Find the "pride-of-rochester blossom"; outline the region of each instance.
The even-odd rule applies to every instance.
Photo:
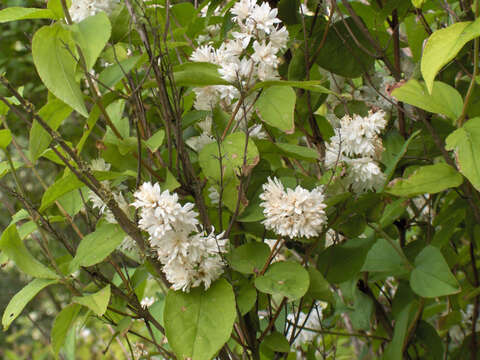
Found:
[[[79,22],[90,16],[94,15],[101,11],[105,12],[108,14],[112,12],[115,7],[119,4],[120,0],[72,0],[69,10],[70,15],[73,22]]]
[[[260,204],[264,209],[264,214],[266,218],[263,223],[267,229],[272,230],[277,234],[281,236],[287,236],[291,238],[304,237],[309,238],[319,235],[327,221],[327,217],[324,210],[326,206],[324,200],[323,187],[317,187],[310,191],[298,186],[294,189],[285,189],[282,183],[276,178],[272,179],[268,177],[268,182],[263,185],[263,192],[259,198],[264,201]]]
[[[201,229],[197,218],[198,214],[193,209],[194,205],[190,202],[182,206],[178,200],[178,195],[167,190],[162,192],[158,183],[154,184],[146,181],[134,194],[135,200],[131,205],[140,210],[139,227],[150,235],[149,242],[163,266],[163,270],[167,279],[172,285],[173,289],[187,292],[192,288],[203,284],[206,289],[223,273],[223,262],[221,254],[225,251],[227,240],[223,238],[223,233],[215,235],[213,228],[210,234]]]

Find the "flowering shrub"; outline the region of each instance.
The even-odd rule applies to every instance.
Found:
[[[480,164],[475,158],[480,151],[480,109],[478,105],[479,0],[339,1],[256,0],[187,2],[156,0],[55,0],[26,2],[6,0],[0,10],[0,154],[0,225],[0,286],[8,288],[0,298],[3,332],[0,336],[0,358],[121,359],[415,359],[476,359],[480,356],[478,247],[480,215]]]

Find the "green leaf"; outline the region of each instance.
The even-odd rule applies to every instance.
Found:
[[[325,82],[321,80],[296,81],[272,80],[267,81],[258,82],[250,89],[249,93],[252,93],[257,90],[263,88],[268,88],[274,86],[283,86],[294,87],[304,89],[313,92],[328,94],[334,94],[334,92],[320,85]],[[302,62],[304,59],[302,56]]]
[[[320,271],[330,283],[338,284],[352,279],[361,269],[365,261],[366,256],[370,248],[373,244],[373,241],[369,239],[357,238],[359,239],[351,239],[339,245],[331,246],[325,249],[320,255],[317,263]]]
[[[97,14],[86,18],[82,21],[76,24],[71,25],[70,29],[71,29],[74,39],[81,49],[85,59],[86,65],[88,70],[92,69],[101,52],[102,52],[110,37],[111,33],[111,25],[108,17],[105,12],[100,12]]]
[[[399,313],[395,318],[395,325],[393,337],[392,341],[386,346],[385,352],[382,358],[384,360],[403,360],[403,346],[406,334],[408,328],[410,312],[414,303],[409,303],[403,307]]]
[[[426,298],[432,298],[454,294],[460,292],[460,287],[456,279],[450,270],[448,265],[439,249],[428,244],[415,258],[414,267],[410,277],[410,286],[415,293]]]
[[[10,260],[12,260],[19,269],[29,275],[36,278],[51,279],[58,279],[57,275],[51,270],[36,259],[33,256],[27,249],[21,240],[17,231],[15,224],[12,224],[5,229],[0,239],[0,250],[6,254]]]
[[[202,287],[193,288],[189,293],[170,290],[167,294],[164,313],[165,330],[169,344],[179,359],[206,360],[213,358],[216,353],[228,340],[232,331],[236,315],[235,300],[233,290],[226,280],[222,279],[215,282],[206,292]]]
[[[25,307],[41,290],[50,285],[57,283],[57,280],[41,279],[35,279],[23,288],[11,299],[6,308],[3,314],[2,320],[2,324],[5,331],[6,331],[12,322],[18,317]]]
[[[0,132],[0,148],[5,149],[6,149],[12,140],[12,135],[9,129],[1,129]]]
[[[146,53],[145,56],[139,55],[132,56],[119,62],[118,64],[114,64],[106,68],[100,73],[99,78],[99,87],[102,88],[102,84],[108,87],[113,87],[129,73],[133,69],[143,63],[146,59]]]
[[[305,146],[301,146],[287,143],[276,143],[275,145],[281,150],[287,154],[287,156],[292,157],[298,159],[311,161],[315,162],[319,160],[319,155],[318,151],[311,148]]]
[[[175,67],[173,74],[176,86],[196,86],[219,85],[230,85],[230,83],[221,77],[218,72],[218,66],[210,63],[194,62],[187,62]]]
[[[87,295],[80,297],[73,297],[72,302],[82,305],[88,308],[94,312],[98,316],[102,316],[106,312],[110,299],[111,294],[110,285],[107,286],[95,293]]]
[[[417,8],[421,8],[426,1],[427,0],[411,0],[413,6],[415,6]]]
[[[288,353],[290,350],[290,345],[288,341],[284,335],[279,333],[275,331],[270,334],[266,336],[262,343],[270,349],[275,352],[279,352]]]
[[[457,165],[459,170],[472,184],[477,190],[480,190],[480,159],[478,155],[480,152],[480,118],[477,117],[469,120],[460,128],[451,133],[446,139],[446,150],[455,150]]]
[[[382,272],[392,276],[400,276],[409,272],[403,260],[388,241],[384,239],[377,239],[374,245],[370,248],[362,268],[362,271],[378,272]]]
[[[398,199],[386,205],[381,218],[379,224],[382,229],[392,224],[397,219],[404,214],[406,208],[408,203],[408,201],[404,199]]]
[[[257,292],[255,288],[250,281],[246,280],[247,279],[242,279],[237,287],[235,292],[236,296],[236,301],[240,314],[243,315],[247,314],[254,306],[257,299]]]
[[[71,107],[67,105],[63,102],[57,99],[53,99],[40,109],[38,114],[55,132],[63,121],[70,115],[72,111]],[[35,120],[34,121],[30,130],[29,141],[30,159],[35,162],[48,147],[51,141],[51,137],[45,129]]]
[[[291,300],[295,300],[301,298],[307,291],[309,287],[310,281],[308,272],[299,263],[282,261],[272,264],[264,275],[255,279],[255,287],[260,291],[268,294],[285,296]]]
[[[122,242],[126,235],[117,224],[104,223],[93,232],[83,238],[78,247],[75,256],[72,260],[70,266],[70,271],[72,272],[82,266],[87,267],[94,265],[101,262],[113,252]],[[93,252],[92,249],[96,249]]]
[[[81,308],[81,306],[77,304],[70,304],[70,305],[61,310],[55,319],[53,325],[51,332],[51,342],[54,353],[57,359],[60,350],[64,344],[68,334],[69,330],[73,325],[77,318]]]
[[[245,146],[247,139],[245,133],[241,132],[236,132],[227,136],[221,144],[220,148],[222,159],[223,172],[220,171],[220,166],[219,161],[220,155],[217,143],[211,143],[203,147],[199,154],[199,163],[205,175],[219,182],[222,174],[224,180],[240,174],[248,174],[251,170],[259,161],[259,152],[254,142],[250,138],[248,142],[246,157],[246,167],[243,167],[243,160],[245,153]]]
[[[242,245],[238,247],[233,250],[231,256],[229,257],[230,263],[233,269],[242,273],[246,274],[250,274],[257,273],[261,271],[267,260],[270,254],[270,248],[267,244],[259,242],[251,242]]]
[[[353,78],[361,76],[373,66],[374,62],[374,57],[365,55],[364,48],[373,51],[371,45],[350,16],[349,18],[339,20],[329,26],[328,32],[326,32],[327,24],[326,20],[318,20],[313,35],[309,40],[312,55],[321,43],[323,43],[321,50],[315,58],[315,62],[323,68],[341,76]],[[355,37],[356,41],[350,41],[346,42],[346,39],[352,39],[351,32]],[[356,46],[358,42],[361,46]],[[327,35],[324,40],[325,32]]]
[[[384,172],[386,178],[385,183],[383,189],[379,192],[383,191],[383,190],[390,180],[393,175],[398,164],[405,154],[407,150],[409,145],[414,138],[419,135],[421,131],[417,130],[405,141],[398,152],[392,154],[393,156],[390,161],[383,161],[386,165],[386,168]],[[387,148],[384,154],[386,154],[390,150],[387,144]],[[383,160],[383,154],[381,159]]]
[[[317,300],[324,301],[331,303],[334,303],[334,299],[332,293],[330,289],[330,285],[328,282],[318,270],[313,267],[310,267],[307,269],[309,273],[310,281],[309,289],[307,294]]]
[[[172,174],[168,168],[166,168],[166,177],[165,181],[161,186],[162,189],[165,190],[173,191],[174,190],[181,186],[181,185],[177,180],[173,174]]]
[[[145,142],[146,146],[153,152],[157,151],[158,149],[162,144],[164,140],[165,136],[165,131],[162,129],[160,129],[147,140]]]
[[[59,20],[57,19],[61,19],[65,18],[63,8],[61,1],[63,0],[48,0],[47,3],[47,7],[54,15],[54,19]],[[68,9],[71,5],[71,0],[66,0],[67,7]]]
[[[436,163],[438,164],[423,166],[417,169],[412,175],[405,179],[401,179],[395,182],[390,188],[386,189],[386,192],[398,196],[411,197],[422,194],[428,193],[433,194],[444,191],[449,188],[455,188],[462,184],[463,180],[462,176],[452,167],[444,163]]]
[[[480,18],[473,22],[458,22],[445,28],[435,31],[429,38],[424,48],[421,63],[421,71],[429,92],[431,93],[435,77],[442,67],[449,63],[458,53],[466,43],[480,35]]]
[[[442,339],[439,335],[434,327],[426,321],[421,320],[423,321],[419,321],[417,329],[415,335],[425,346],[427,353],[432,354],[432,359],[443,359],[444,357],[445,347]]]
[[[4,161],[0,162],[0,179],[4,176],[11,171],[10,164],[7,162],[9,161]],[[22,162],[14,161],[13,160],[13,165],[15,169],[16,170],[24,165]]]
[[[76,81],[75,76],[76,62],[70,51],[75,55],[75,44],[73,40],[71,32],[65,29],[61,24],[57,23],[50,26],[45,26],[39,29],[33,37],[32,46],[32,53],[35,66],[42,81],[49,90],[58,98],[66,103],[83,116],[88,117],[88,113],[83,100],[83,96],[79,85]]]
[[[39,211],[42,212],[46,209],[62,196],[72,191],[85,186],[85,184],[80,181],[73,173],[69,172],[63,177],[58,180],[47,189],[43,195],[41,205]],[[94,174],[97,180],[101,181],[106,180],[110,180],[124,176],[124,174],[115,172],[107,172],[93,171]]]
[[[463,100],[459,92],[454,88],[449,85],[439,81],[432,82],[432,88],[428,92],[425,83],[412,79],[396,89],[391,94],[398,100],[411,105],[415,106],[432,113],[440,113],[454,120],[460,117],[463,107]]]
[[[352,322],[353,329],[362,330],[369,330],[371,326],[372,312],[373,314],[374,306],[372,299],[367,295],[361,291],[357,288],[354,289],[353,299],[354,303],[352,309],[347,310],[347,314],[350,318]]]
[[[295,129],[294,122],[294,113],[296,98],[295,91],[289,86],[272,86],[263,91],[255,104],[257,112],[262,120],[269,125],[277,128],[289,134],[293,133]]]
[[[52,11],[48,9],[31,8],[17,7],[9,7],[0,11],[0,23],[2,23],[20,20],[31,19],[52,19],[55,17]]]

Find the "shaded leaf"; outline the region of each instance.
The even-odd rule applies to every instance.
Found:
[[[456,279],[449,269],[449,267],[442,254],[435,246],[428,245],[419,253],[415,259],[414,266],[415,266],[410,276],[410,284],[413,291],[422,297],[431,298],[454,294],[460,292],[460,287]]]

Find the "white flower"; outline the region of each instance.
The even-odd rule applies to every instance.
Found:
[[[181,229],[190,232],[195,230],[198,224],[197,213],[193,210],[193,203],[188,203],[182,206],[178,201],[178,194],[171,194],[167,189],[161,193],[159,183],[153,185],[149,182],[143,184],[133,195],[137,200],[130,205],[141,209],[141,217],[139,221],[139,227],[143,230],[147,231],[153,240],[160,238],[168,231],[177,230]]]
[[[69,12],[73,22],[79,22],[90,16],[94,15],[101,11],[107,12],[105,13],[110,14],[119,2],[119,0],[72,0],[72,3]]]
[[[235,4],[230,11],[234,16],[233,20],[239,22],[237,21],[242,21],[246,19],[246,18],[250,16],[256,6],[256,0],[240,0],[240,1],[235,3]]]
[[[211,136],[207,134],[203,133],[201,135],[197,136],[190,137],[190,138],[186,140],[186,144],[194,150],[198,152],[206,145],[211,143],[215,141],[215,139]]]
[[[266,218],[262,223],[269,229],[282,236],[287,236],[291,238],[300,237],[309,237],[318,236],[326,223],[327,218],[324,210],[326,206],[324,202],[323,187],[317,187],[310,192],[298,185],[295,189],[288,189],[285,191],[283,186],[277,178],[273,179],[269,178],[267,183],[263,185],[264,192],[259,196],[262,201],[261,205],[264,209],[264,214]]]
[[[218,205],[220,201],[220,195],[216,188],[214,186],[210,186],[208,190],[209,193],[208,196],[209,197],[212,204],[213,205]]]
[[[289,35],[287,30],[285,26],[283,26],[272,31],[269,38],[271,43],[276,49],[281,50],[285,49],[287,46],[288,39]]]
[[[335,129],[335,134],[330,139],[326,147],[325,160],[325,164],[327,168],[332,168],[336,166],[344,166],[347,171],[344,180],[349,187],[350,185],[353,191],[359,193],[371,190],[379,189],[385,181],[385,177],[376,161],[380,158],[383,148],[382,141],[379,135],[386,125],[385,114],[382,110],[375,113],[369,112],[368,117],[362,117],[358,115],[350,116],[344,116],[340,121],[340,127]]]
[[[257,29],[262,30],[267,34],[268,34],[274,29],[274,25],[281,21],[276,17],[279,10],[275,9],[271,9],[270,5],[266,2],[263,2],[260,6],[256,5],[248,20],[253,21]]]
[[[276,68],[265,63],[259,63],[257,67],[257,76],[260,81],[276,80],[280,79],[279,78],[278,72]]]
[[[308,16],[314,16],[315,13],[313,11],[309,10],[307,6],[306,5],[302,3],[300,6],[299,10],[300,14],[302,14]]]
[[[249,133],[249,136],[252,138],[261,140],[262,139],[266,139],[267,137],[267,135],[263,129],[261,124],[257,124],[252,126],[248,129]]]
[[[343,152],[349,156],[354,155],[374,157],[378,150],[378,135],[384,128],[386,124],[385,117],[385,113],[382,111],[374,113],[370,112],[368,116],[364,118],[358,115],[356,115],[352,118],[347,115],[341,119],[341,131]]]
[[[203,283],[205,290],[209,288],[212,282],[216,280],[223,272],[223,261],[220,254],[225,251],[226,240],[222,239],[223,233],[217,236],[212,233],[207,235],[203,232],[188,236],[186,233],[167,234],[165,244],[165,248],[159,249],[159,259],[165,265],[164,270],[167,280],[172,283],[172,288],[175,290],[189,291],[191,287],[195,287],[199,286]]]
[[[195,88],[192,90],[196,93],[196,98],[194,104],[195,109],[198,110],[210,111],[215,107],[219,100],[219,94],[217,86],[204,86],[206,87]]]
[[[111,167],[111,164],[104,162],[106,161],[102,158],[98,158],[91,161],[91,163],[90,168],[94,171],[109,171]]]
[[[301,312],[297,315],[297,313],[289,313],[287,316],[287,321],[288,325],[286,337],[289,341],[293,332],[294,340],[293,345],[297,348],[304,344],[312,342],[318,336],[318,331],[322,329],[321,324],[323,310],[327,304],[323,302],[316,303],[309,315]]]
[[[203,45],[205,46],[201,46],[194,50],[190,57],[190,60],[194,62],[212,62],[212,64],[215,60],[215,49],[210,45]]]
[[[144,297],[140,303],[143,308],[149,308],[155,302],[155,298],[153,297]]]
[[[276,67],[278,63],[278,58],[276,55],[277,49],[274,48],[271,43],[267,43],[264,41],[260,42],[256,41],[253,44],[254,53],[252,56],[252,60],[256,62],[256,63],[260,63],[268,65],[274,67]]]
[[[149,243],[156,252],[159,260],[163,265],[163,271],[167,279],[175,290],[189,291],[191,287],[196,287],[202,284],[207,289],[213,281],[217,279],[223,272],[223,261],[220,254],[225,251],[226,241],[223,237],[223,233],[216,236],[213,228],[211,233],[207,235],[205,231],[198,231],[198,214],[192,210],[194,204],[188,203],[182,206],[178,201],[178,196],[167,191],[161,192],[159,185],[146,182],[134,194],[136,201],[131,205],[140,209],[139,227],[150,234]]]
[[[352,186],[353,191],[357,193],[361,193],[366,191],[379,189],[385,183],[385,174],[381,170],[376,162],[369,158],[359,158],[357,159],[352,159],[348,160],[348,171],[346,179],[347,183]]]

